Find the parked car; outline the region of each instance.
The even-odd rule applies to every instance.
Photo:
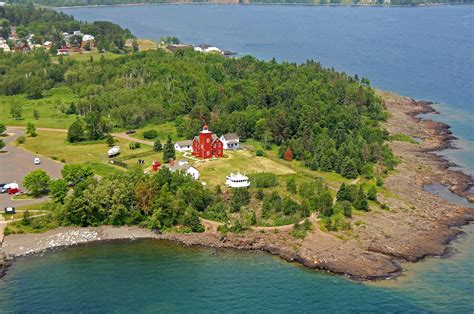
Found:
[[[35,165],[39,165],[41,162],[40,158],[34,158],[34,163]]]
[[[10,195],[14,195],[21,194],[22,191],[18,188],[9,188],[8,190],[8,194]]]
[[[134,134],[137,132],[134,130],[130,130],[126,131],[126,133],[127,135]]]

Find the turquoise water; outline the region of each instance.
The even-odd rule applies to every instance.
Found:
[[[184,248],[166,243],[145,241],[78,247],[44,254],[41,258],[31,257],[18,259],[5,278],[0,281],[0,311],[65,311],[172,312],[336,312],[359,311],[372,312],[474,312],[474,225],[463,228],[469,235],[454,243],[455,252],[453,257],[446,259],[431,258],[420,264],[403,264],[408,269],[398,280],[367,284],[353,282],[340,277],[312,271],[262,253],[223,251],[214,256],[212,250],[203,248]],[[82,20],[111,20],[129,28],[140,37],[157,38],[164,35],[175,35],[187,42],[196,43],[208,42],[222,48],[267,59],[272,58],[300,62],[312,58],[336,69],[369,77],[375,86],[411,96],[441,102],[437,107],[443,113],[435,118],[448,122],[462,139],[458,145],[466,149],[448,152],[449,157],[464,166],[464,170],[472,173],[474,166],[473,98],[474,88],[474,6],[444,6],[424,8],[362,8],[340,7],[179,5],[160,6],[64,9]],[[462,201],[449,196],[449,191],[437,188],[437,192],[455,202]]]
[[[4,279],[0,281],[0,311],[31,312],[45,311],[52,312],[66,311],[101,312],[250,312],[332,312],[336,311],[403,312],[441,311],[470,312],[474,303],[474,294],[468,294],[466,283],[473,284],[472,278],[467,280],[450,268],[452,264],[474,256],[465,252],[445,261],[428,262],[412,277],[410,269],[402,282],[370,284],[356,283],[340,277],[312,271],[260,252],[218,251],[216,256],[211,248],[187,248],[164,242],[150,240],[76,247],[48,253],[40,257],[19,258]],[[437,276],[449,273],[456,281],[440,282]],[[459,295],[456,299],[451,298],[453,294]]]

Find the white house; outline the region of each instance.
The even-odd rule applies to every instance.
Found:
[[[0,49],[2,49],[4,53],[8,52],[12,51],[11,50],[7,43],[7,42],[4,38],[0,37]]]
[[[224,149],[239,149],[240,147],[240,141],[239,136],[235,133],[229,133],[222,135],[220,138],[221,142],[223,143]]]
[[[93,35],[85,34],[82,39],[82,42],[85,42],[92,41],[96,38]]]
[[[191,151],[192,151],[193,140],[184,140],[184,141],[180,141],[176,142],[174,146],[176,151],[180,152]]]
[[[248,187],[250,186],[250,182],[248,177],[239,172],[236,174],[231,173],[230,175],[226,177],[226,186],[228,187],[237,188]]]
[[[222,50],[216,47],[208,45],[209,44],[202,44],[198,46],[196,46],[195,45],[194,50],[200,52],[207,53],[214,52],[221,53],[222,55]]]
[[[50,49],[51,48],[53,43],[51,41],[47,41],[43,43],[43,47],[46,49]]]
[[[173,172],[177,171],[182,173],[183,174],[188,175],[195,179],[195,180],[199,179],[200,175],[199,171],[194,167],[186,160],[179,160],[179,161],[175,163],[172,165],[164,165],[167,166]]]

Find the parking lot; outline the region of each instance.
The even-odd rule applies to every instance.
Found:
[[[63,168],[63,164],[33,153],[24,150],[11,145],[10,144],[23,134],[24,130],[17,128],[8,127],[6,132],[11,135],[3,138],[3,139],[7,145],[3,150],[7,151],[7,153],[0,153],[0,183],[10,183],[15,182],[19,184],[23,192],[24,190],[22,184],[24,177],[33,170],[42,169],[47,172],[51,178],[59,178],[61,175],[61,169]],[[43,202],[46,199],[14,200],[11,199],[12,196],[7,194],[0,194],[0,209],[10,206],[18,207],[35,203]],[[41,165],[34,165],[34,160],[37,156],[41,159]]]

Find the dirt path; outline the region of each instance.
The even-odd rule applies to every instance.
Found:
[[[139,139],[134,138],[123,132],[119,133],[113,133],[111,134],[112,136],[134,142],[139,142],[139,143],[151,146],[155,145],[154,144],[154,142],[145,140]]]

